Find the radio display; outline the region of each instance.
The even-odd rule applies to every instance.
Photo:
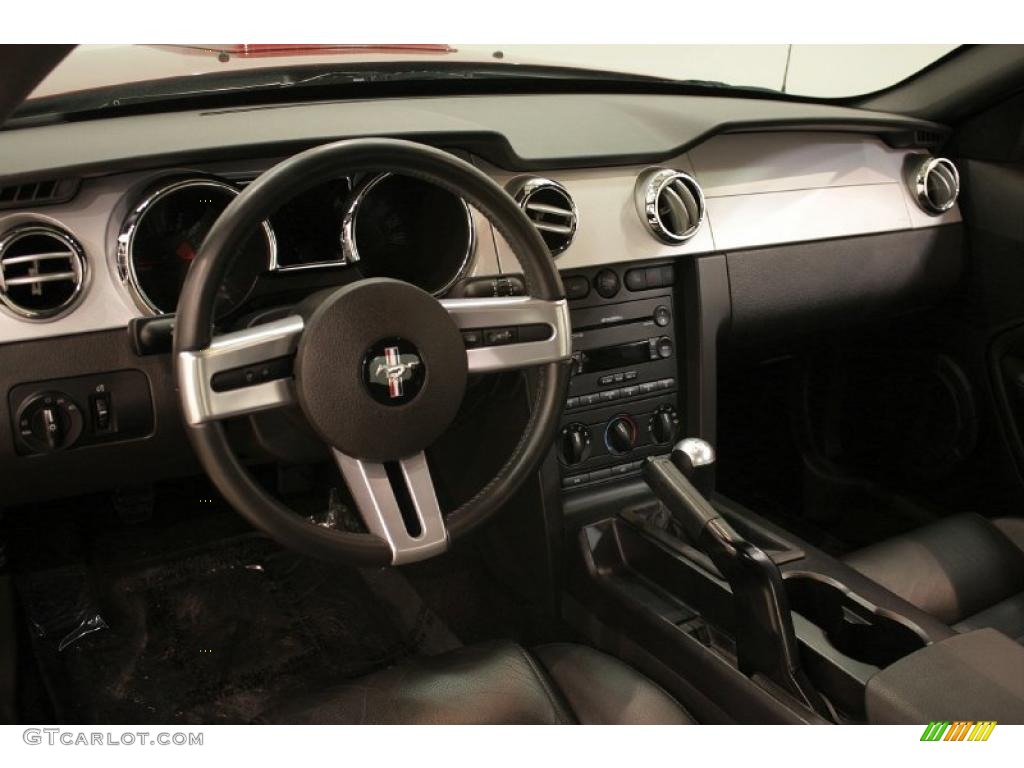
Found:
[[[651,361],[650,341],[645,339],[641,341],[620,345],[604,347],[585,351],[578,353],[576,374],[592,373]]]

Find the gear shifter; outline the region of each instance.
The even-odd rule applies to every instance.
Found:
[[[698,492],[706,499],[710,498],[714,488],[714,466],[716,459],[715,449],[707,442],[698,438],[686,438],[675,445],[671,455],[673,464],[682,472]]]
[[[711,444],[696,438],[686,438],[675,446],[669,458],[648,458],[643,467],[644,479],[666,507],[688,541],[709,557],[727,581],[733,594],[736,620],[735,635],[737,658],[740,670],[749,676],[761,674],[784,688],[818,713],[828,716],[827,707],[802,670],[788,600],[778,566],[759,548],[740,535],[711,504],[705,496],[713,489],[715,453]]]

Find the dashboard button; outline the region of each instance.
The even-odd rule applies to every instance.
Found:
[[[635,370],[629,371],[624,374],[624,380],[629,381],[635,380],[638,376],[638,372]]]
[[[110,431],[112,426],[111,409],[111,402],[109,393],[104,392],[95,394],[90,397],[91,401],[93,421],[95,431],[102,432]]]
[[[648,288],[658,288],[663,286],[661,267],[650,267],[645,270],[646,283]]]
[[[579,486],[589,481],[591,475],[587,474],[582,474],[578,475],[568,476],[562,479],[562,488],[570,488]]]
[[[607,468],[599,469],[591,472],[589,476],[591,481],[597,481],[606,479],[612,476],[611,469]]]
[[[594,283],[595,289],[601,297],[608,299],[613,297],[618,293],[620,286],[620,281],[618,275],[614,270],[608,269],[603,269],[595,276]]]
[[[485,330],[484,335],[485,341],[488,346],[495,346],[511,344],[516,341],[516,330],[513,328],[497,328]]]
[[[580,403],[580,397],[569,397],[566,402],[566,408],[571,409],[578,407]]]
[[[625,284],[628,290],[633,291],[639,291],[648,289],[646,269],[629,269],[625,275]]]
[[[621,389],[622,396],[628,398],[637,396],[640,392],[640,387],[635,385],[630,386],[626,386]]]
[[[469,331],[463,331],[462,334],[465,346],[470,348],[479,346],[482,341],[482,335],[480,331],[476,330]]]
[[[590,292],[590,284],[586,277],[578,276],[563,277],[563,283],[566,293],[567,298],[571,300],[576,300],[584,298],[588,296]]]
[[[666,305],[658,305],[653,312],[653,317],[656,324],[660,327],[665,327],[671,322],[671,311]]]

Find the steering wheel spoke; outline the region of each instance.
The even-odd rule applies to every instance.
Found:
[[[334,450],[334,457],[358,509],[369,531],[384,540],[391,550],[393,565],[415,562],[439,554],[447,549],[448,533],[439,505],[425,454],[421,452],[396,462],[392,473],[384,463],[363,461]],[[408,499],[405,515],[398,497]]]
[[[571,329],[568,306],[565,300],[551,301],[528,297],[500,297],[496,298],[447,299],[440,301],[463,333],[467,346],[468,369],[470,373],[479,373],[519,369],[568,359],[571,354]]]
[[[186,421],[194,426],[213,421],[290,405],[296,401],[292,363],[304,326],[302,317],[295,315],[215,337],[206,349],[180,352],[178,358],[178,383],[182,396]]]

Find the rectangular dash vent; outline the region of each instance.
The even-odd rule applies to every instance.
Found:
[[[27,207],[65,202],[73,197],[78,187],[78,179],[53,179],[36,182],[27,182],[19,184],[0,185],[0,209],[5,209]]]

